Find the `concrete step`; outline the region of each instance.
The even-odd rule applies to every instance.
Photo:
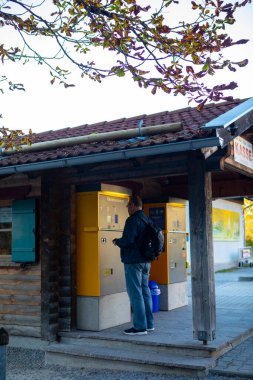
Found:
[[[150,333],[146,335],[137,337],[122,335],[117,331],[117,334],[111,330],[106,332],[79,331],[63,332],[60,333],[60,342],[50,344],[46,351],[46,362],[48,365],[55,364],[77,367],[138,371],[199,377],[206,376],[211,369],[215,367],[217,358],[229,351],[248,337],[248,335],[242,334],[232,341],[217,345],[203,345],[198,342],[185,342],[185,344],[176,342],[168,343],[160,337],[160,341],[155,333]]]
[[[94,347],[104,347],[121,350],[122,349],[128,349],[138,353],[140,351],[148,353],[156,352],[157,354],[176,355],[186,356],[200,358],[210,358],[215,359],[232,348],[227,344],[217,347],[199,344],[199,341],[195,344],[180,344],[175,342],[171,343],[159,342],[150,340],[151,338],[146,335],[137,337],[129,336],[118,337],[98,335],[91,332],[74,331],[72,332],[60,332],[60,342],[66,344]]]
[[[169,374],[200,377],[207,375],[209,368],[213,367],[215,363],[215,359],[178,354],[174,354],[159,350],[158,346],[152,346],[153,350],[147,350],[145,345],[137,345],[133,350],[133,345],[129,344],[122,346],[117,344],[113,347],[106,342],[97,344],[88,340],[85,343],[83,339],[82,344],[61,343],[54,343],[49,346],[46,352],[46,364],[51,365],[55,364],[76,367],[83,367],[101,369],[140,371],[163,374]]]

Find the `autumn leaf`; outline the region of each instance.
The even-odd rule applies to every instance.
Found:
[[[248,62],[247,58],[237,62],[223,58],[223,50],[233,46],[238,46],[247,43],[247,39],[233,40],[227,31],[233,32],[238,10],[249,5],[252,0],[239,0],[235,2],[220,0],[188,1],[184,4],[194,16],[192,23],[188,23],[183,17],[174,25],[173,11],[180,15],[180,7],[185,2],[176,0],[158,0],[145,6],[143,0],[53,0],[49,13],[42,7],[43,1],[35,0],[29,6],[20,0],[18,13],[14,2],[7,0],[0,13],[0,25],[3,32],[11,30],[24,42],[22,46],[10,46],[0,43],[0,62],[4,63],[9,60],[26,64],[34,61],[49,68],[51,84],[58,83],[66,88],[74,86],[69,80],[72,66],[79,68],[81,78],[85,77],[100,83],[104,78],[112,76],[124,77],[128,71],[136,84],[145,88],[151,88],[151,92],[156,93],[158,88],[169,94],[187,96],[199,105],[208,99],[213,101],[225,99],[224,91],[234,89],[231,83],[217,85],[214,89],[204,83],[207,75],[215,75],[218,70],[229,70],[231,75],[238,69],[244,67]],[[40,51],[40,44],[35,44],[39,38],[48,39],[55,42],[56,49],[51,55],[49,51]],[[99,49],[99,56],[109,51],[111,59],[108,64],[107,60],[99,64],[93,54],[95,48]],[[10,90],[22,89],[21,84],[10,83]],[[61,68],[59,61],[64,57],[70,66]],[[30,44],[34,39],[35,45]]]

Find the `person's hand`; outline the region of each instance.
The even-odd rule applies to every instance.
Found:
[[[114,245],[118,245],[115,243],[117,243],[117,239],[115,239],[117,238],[113,239],[113,241],[112,241]]]

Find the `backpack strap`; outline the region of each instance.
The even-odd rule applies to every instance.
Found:
[[[141,245],[144,237],[145,236],[146,226],[148,226],[149,225],[151,221],[149,217],[143,213],[134,213],[135,217],[145,223],[145,228],[142,233],[137,237],[136,242],[137,248],[140,250]]]
[[[136,216],[138,219],[142,220],[145,224],[149,224],[151,221],[149,217],[143,213],[139,214],[141,213],[137,213]]]

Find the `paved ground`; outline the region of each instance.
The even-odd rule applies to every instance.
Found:
[[[222,307],[228,307],[229,298],[227,294],[228,287],[238,301],[231,309],[231,313],[238,310],[242,310],[246,307],[252,310],[251,314],[252,318],[252,326],[253,328],[253,268],[243,268],[233,272],[221,273],[216,274],[215,278],[216,282],[217,303]],[[216,367],[211,371],[214,373],[230,376],[243,376],[253,379],[253,336],[252,336],[240,344],[218,359]],[[238,283],[238,279],[240,283],[240,286],[236,286]]]
[[[235,337],[251,330],[253,334],[253,281],[251,281],[253,274],[253,268],[242,268],[233,272],[221,273],[216,274],[217,324],[218,339],[211,344],[214,346],[225,341],[229,341]],[[40,380],[44,379],[53,380],[63,379],[72,380],[90,379],[97,380],[147,380],[186,379],[183,377],[179,377],[162,375],[126,372],[120,371],[109,371],[82,369],[74,369],[62,367],[46,367],[44,364],[43,347],[36,347],[33,341],[30,347],[28,342],[26,349],[21,352],[19,348],[15,347],[15,338],[10,341],[8,348],[7,367],[7,380]],[[253,335],[252,336],[234,348],[218,359],[217,364],[206,379],[211,380],[217,379],[222,380],[232,376],[234,379],[244,377],[253,378]],[[174,312],[157,314],[157,334],[150,334],[150,339],[154,338],[171,340],[173,336],[171,330],[166,334],[163,332],[160,337],[159,328],[163,328],[165,323],[168,323],[173,330],[178,322],[178,318],[185,319],[191,319],[189,308],[186,308],[180,316],[180,310]],[[191,339],[191,328],[187,321],[185,329],[179,337],[178,342],[182,341],[182,337]],[[113,329],[109,332],[103,334],[119,334],[119,329]],[[247,278],[247,281],[239,281],[240,277]],[[165,320],[163,319],[165,314],[170,316]],[[175,334],[178,335],[179,328]],[[146,335],[143,339],[147,339]]]
[[[212,373],[221,374],[228,376],[232,376],[236,375],[248,377],[253,379],[253,337],[251,337],[218,359],[216,367],[212,371]]]
[[[86,368],[68,368],[60,366],[45,366],[43,351],[35,351],[30,349],[19,351],[16,349],[10,349],[8,356],[7,375],[5,380],[186,380],[187,378],[182,376],[164,375],[160,375],[152,373],[116,371],[102,370],[98,370]],[[233,376],[233,380],[245,379],[245,377],[249,378],[253,378],[252,366],[249,370],[248,360],[252,359],[252,349],[253,343],[251,339],[235,349],[230,353],[221,358],[217,367],[219,371],[211,373],[204,380],[227,380]],[[250,357],[244,357],[243,352],[239,352],[240,361],[238,358],[238,351],[242,350],[248,352],[251,347],[251,353]],[[236,367],[232,364],[236,362]]]
[[[118,371],[83,368],[68,368],[60,366],[45,366],[44,361],[44,352],[39,350],[26,349],[20,350],[16,348],[9,348],[6,380],[185,380],[188,378],[181,376],[165,375],[161,375],[153,373],[149,373],[125,371]],[[251,338],[236,348],[219,360],[218,367],[203,380],[227,380],[233,376],[233,380],[238,380],[248,378],[253,378],[253,373],[248,364],[249,359],[252,364],[252,352],[253,342]]]

